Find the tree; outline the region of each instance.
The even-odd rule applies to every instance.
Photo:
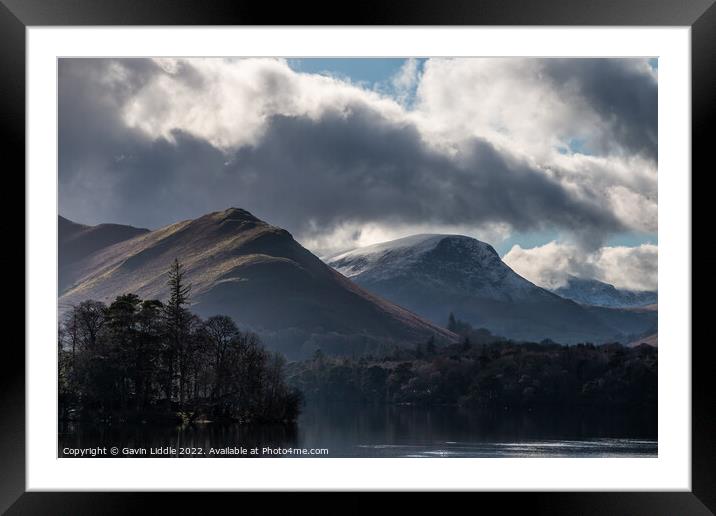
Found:
[[[126,410],[131,398],[135,398],[137,390],[137,378],[138,374],[136,360],[138,352],[137,348],[139,343],[138,320],[137,316],[142,302],[140,298],[134,294],[124,294],[116,298],[108,307],[106,313],[106,329],[107,355],[110,360],[111,372],[115,375],[115,393],[122,410]]]
[[[72,381],[72,377],[74,370],[75,342],[69,334],[70,330],[66,327],[72,325],[72,317],[65,319],[65,323],[60,326],[58,333],[58,405],[60,418],[67,419],[69,409],[75,400],[72,394],[77,390],[73,388]],[[69,346],[67,342],[68,337],[70,341]]]
[[[79,304],[73,314],[74,319],[79,333],[79,341],[82,348],[88,350],[92,350],[96,349],[98,342],[98,337],[105,323],[106,307],[103,303],[91,300],[87,300]]]
[[[211,397],[214,399],[221,397],[224,390],[227,376],[226,363],[226,357],[232,340],[236,338],[239,332],[238,328],[234,322],[230,317],[223,315],[217,315],[209,318],[204,325],[204,331],[206,335],[213,361],[214,371],[214,380]]]
[[[434,355],[436,351],[435,339],[434,335],[431,335],[426,345],[426,351],[428,355]]]
[[[58,332],[58,406],[61,419],[89,418],[96,421],[133,419],[146,420],[151,417],[190,420],[201,417],[225,418],[247,422],[293,422],[299,413],[301,395],[285,383],[285,359],[265,351],[257,335],[240,331],[232,319],[226,316],[215,316],[204,321],[186,309],[188,289],[184,287],[180,269],[174,266],[172,274],[174,294],[166,305],[156,300],[144,301],[134,294],[119,295],[108,307],[99,302],[89,301],[74,307],[63,319]],[[176,388],[180,413],[172,409],[171,391]]]
[[[168,274],[169,278],[167,283],[170,289],[170,298],[167,307],[178,311],[189,302],[189,296],[191,289],[191,285],[184,285],[184,279],[185,273],[182,265],[176,257],[170,267]]]
[[[415,344],[414,357],[420,359],[424,357],[424,355],[423,344],[419,342]]]
[[[163,344],[164,328],[161,316],[165,307],[159,300],[147,300],[142,302],[141,307],[137,315],[138,338],[135,350],[135,369],[136,405],[137,409],[148,409],[154,397],[155,384],[158,380],[158,366]]]
[[[166,373],[165,378],[165,392],[168,404],[174,399],[176,378],[178,376],[179,403],[181,408],[184,404],[185,386],[185,375],[187,364],[187,348],[189,333],[190,314],[184,306],[188,304],[191,285],[185,285],[184,280],[185,273],[180,262],[175,258],[168,273],[169,278],[167,284],[170,290],[170,296],[164,310],[167,331],[169,335],[168,345],[165,354]]]
[[[456,332],[458,328],[456,319],[454,315],[451,311],[449,315],[447,329],[452,332]]]
[[[321,349],[317,348],[314,352],[312,356],[312,361],[315,365],[319,367],[323,366],[324,361],[325,359],[325,355]]]

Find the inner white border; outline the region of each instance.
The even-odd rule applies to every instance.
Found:
[[[59,28],[35,27],[27,29],[27,280],[26,332],[27,382],[27,490],[124,490],[345,489],[609,490],[690,490],[691,417],[690,374],[691,346],[690,137],[690,28],[356,28]],[[213,56],[555,56],[588,57],[659,56],[659,273],[660,305],[659,330],[659,458],[512,459],[387,459],[281,458],[245,460],[213,459],[57,459],[56,454],[56,340],[57,88],[56,59],[61,56]]]

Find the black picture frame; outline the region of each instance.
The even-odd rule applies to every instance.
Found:
[[[414,0],[360,2],[352,7],[341,3],[327,4],[285,3],[279,7],[267,3],[243,1],[147,0],[0,0],[0,94],[3,158],[7,175],[20,176],[15,171],[25,169],[25,30],[27,26],[98,25],[543,25],[691,26],[692,62],[692,167],[706,173],[711,145],[708,128],[714,125],[716,101],[716,7],[713,0],[543,0],[539,2],[523,0],[445,0],[441,2]],[[716,510],[716,423],[712,381],[714,370],[710,343],[706,341],[692,347],[692,492],[597,493],[480,493],[480,506],[486,502],[499,503],[502,510],[519,507],[537,514],[603,514],[658,515],[713,514]],[[25,350],[19,338],[6,340],[3,352],[5,366],[0,377],[0,510],[12,514],[126,514],[148,508],[148,503],[160,497],[165,514],[180,506],[181,513],[206,508],[208,494],[70,493],[25,493]],[[371,510],[374,494],[350,504],[352,511]],[[420,495],[412,499],[422,504]],[[235,495],[221,494],[224,499]]]

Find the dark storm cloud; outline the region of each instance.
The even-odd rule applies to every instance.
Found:
[[[598,195],[577,198],[547,174],[496,150],[490,143],[477,138],[456,157],[447,157],[426,145],[417,129],[411,123],[390,121],[369,105],[357,103],[347,111],[328,111],[319,118],[272,116],[258,144],[233,151],[221,151],[205,141],[175,130],[173,142],[152,138],[126,127],[120,116],[120,105],[155,75],[167,72],[147,60],[123,61],[121,71],[127,76],[119,85],[107,80],[108,74],[119,73],[110,61],[64,60],[60,62],[60,213],[83,223],[118,222],[153,228],[231,206],[243,207],[271,223],[284,227],[300,237],[331,230],[343,223],[429,224],[444,225],[507,223],[519,231],[555,227],[573,231],[599,241],[604,235],[624,228]],[[190,67],[176,72],[194,87],[201,87],[202,78]],[[629,103],[611,99],[597,87],[591,95],[615,106]],[[635,113],[625,125],[636,124]],[[558,78],[559,65],[552,74]]]
[[[429,149],[413,127],[396,125],[378,117],[372,111],[355,109],[349,117],[336,113],[329,113],[316,122],[307,118],[275,117],[261,145],[237,152],[233,173],[243,188],[252,193],[250,201],[260,213],[270,213],[278,223],[304,231],[309,218],[322,228],[329,228],[342,222],[367,222],[388,221],[411,224],[476,224],[490,222],[506,222],[520,231],[556,225],[566,229],[605,232],[621,229],[619,222],[596,204],[581,202],[573,198],[555,181],[524,164],[502,156],[486,141],[475,139],[460,160],[450,159]],[[296,219],[296,214],[304,214],[304,218]]]
[[[546,59],[544,69],[554,82],[565,91],[571,89],[576,90],[593,109],[598,113],[609,129],[601,140],[596,142],[598,153],[620,150],[629,154],[636,153],[642,154],[656,161],[657,155],[658,92],[656,80],[637,68],[644,60],[622,59],[596,59]]]
[[[92,223],[112,221],[123,222],[124,211],[120,208],[124,200],[114,195],[113,186],[119,178],[114,165],[136,151],[151,144],[144,137],[127,128],[119,116],[121,105],[156,73],[156,68],[150,60],[123,60],[121,69],[124,76],[123,81],[109,81],[110,74],[117,73],[117,61],[101,59],[60,59],[58,69],[58,159],[60,212],[81,222]],[[138,217],[132,221],[142,225]]]

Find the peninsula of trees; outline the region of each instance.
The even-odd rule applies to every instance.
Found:
[[[125,421],[221,421],[286,423],[295,421],[299,413],[302,395],[284,382],[285,358],[265,350],[256,334],[240,331],[230,316],[216,315],[203,320],[187,309],[191,285],[185,285],[182,265],[175,259],[168,273],[169,300],[165,303],[155,300],[143,300],[134,294],[121,294],[109,305],[91,300],[81,302],[65,314],[59,329],[59,415],[61,419],[89,420],[106,422]]]
[[[376,354],[334,356],[318,348],[311,360],[287,363],[282,354],[266,351],[256,334],[240,330],[230,317],[218,314],[204,320],[187,310],[190,286],[185,284],[182,266],[176,259],[168,272],[168,301],[143,300],[134,294],[121,294],[109,305],[90,300],[79,303],[66,313],[59,328],[59,414],[61,419],[106,422],[126,421],[280,423],[296,421],[303,397],[313,401],[358,402],[470,406],[477,407],[595,406],[602,407],[626,406],[656,409],[658,349],[648,346],[626,347],[619,344],[563,346],[546,340],[539,343],[516,343],[477,329],[449,314],[448,329],[461,337],[461,342],[445,345],[431,338],[412,347],[395,346]]]

